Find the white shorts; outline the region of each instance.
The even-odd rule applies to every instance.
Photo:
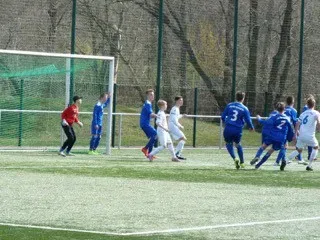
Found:
[[[299,136],[297,140],[296,147],[300,149],[302,149],[307,146],[314,147],[318,146],[318,139],[317,141],[316,137],[309,137]]]
[[[179,140],[181,138],[185,138],[185,136],[183,132],[176,126],[175,125],[173,126],[169,126],[169,130],[171,135],[174,140]]]
[[[164,131],[157,131],[158,141],[159,139],[159,145],[164,146],[166,147],[168,144],[172,144],[172,141],[170,136],[168,132]]]

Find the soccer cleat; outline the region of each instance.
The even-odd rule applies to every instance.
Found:
[[[259,159],[260,158],[256,157],[254,159],[250,161],[250,165],[253,165],[259,161]]]
[[[307,171],[313,171],[313,168],[308,166],[306,168]]]
[[[292,163],[292,160],[289,160],[285,163],[289,164]]]
[[[88,153],[90,155],[94,155],[96,153],[92,150],[89,150]]]
[[[240,167],[240,163],[239,159],[235,158],[234,161],[234,162],[236,169],[239,169]]]
[[[187,159],[180,155],[176,154],[176,158],[180,160],[187,160]]]
[[[284,171],[284,169],[286,165],[286,161],[282,161],[280,166],[280,170],[283,171]]]
[[[66,154],[62,151],[57,154],[63,157],[66,157]]]
[[[276,167],[281,165],[280,164],[280,163],[275,162],[275,163],[272,165]]]
[[[176,157],[175,157],[171,159],[173,160],[171,161],[176,162],[180,162],[180,160]]]
[[[76,156],[74,154],[70,153],[66,153],[66,156]]]
[[[245,164],[244,163],[240,163],[240,166],[243,170],[245,168]]]
[[[148,149],[146,148],[142,148],[141,151],[143,152],[146,157],[148,157]]]
[[[299,164],[308,165],[308,163],[307,162],[303,160],[299,160],[298,163]]]
[[[148,154],[147,158],[148,158],[151,163],[154,159],[154,156],[153,156],[150,154]]]

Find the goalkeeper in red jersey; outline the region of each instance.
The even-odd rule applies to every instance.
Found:
[[[67,137],[67,139],[62,146],[59,151],[59,155],[63,156],[64,157],[74,155],[70,153],[70,152],[76,140],[76,136],[73,127],[72,128],[73,123],[77,123],[81,128],[83,126],[82,122],[80,122],[78,117],[79,109],[80,106],[82,102],[82,97],[77,96],[73,96],[73,101],[74,103],[63,111],[61,115],[62,122],[61,123],[63,129]],[[64,153],[65,149],[67,151]]]

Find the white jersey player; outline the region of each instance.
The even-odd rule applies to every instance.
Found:
[[[154,149],[153,150],[148,156],[149,160],[153,161],[155,155],[167,147],[168,147],[169,150],[172,156],[172,161],[179,162],[178,158],[175,155],[173,144],[170,136],[166,117],[165,112],[164,112],[167,108],[167,102],[163,100],[159,100],[158,102],[158,106],[160,110],[158,111],[156,120],[157,130],[157,134],[159,142],[159,147]]]
[[[186,138],[184,134],[181,130],[185,128],[179,123],[179,119],[183,116],[181,115],[180,114],[180,108],[183,104],[183,99],[181,96],[177,96],[176,98],[175,96],[175,106],[173,106],[170,112],[169,119],[169,129],[172,136],[174,140],[179,141],[176,148],[176,157],[181,160],[186,160],[181,154],[187,139]]]
[[[291,153],[289,157],[290,160],[296,157],[302,151],[305,146],[309,146],[313,148],[311,154],[309,158],[309,163],[306,170],[311,171],[313,170],[311,164],[312,166],[312,161],[316,158],[318,151],[318,141],[315,135],[317,126],[320,127],[320,113],[314,109],[315,101],[312,97],[307,100],[308,109],[301,114],[295,127],[295,138],[297,139],[296,148],[298,149]]]

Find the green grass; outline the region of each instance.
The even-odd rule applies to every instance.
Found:
[[[0,179],[1,183],[0,222],[64,228],[117,233],[128,233],[207,226],[315,217],[319,217],[320,175],[320,166],[318,162],[314,163],[315,172],[307,172],[304,166],[293,163],[287,166],[286,171],[282,172],[272,166],[275,155],[259,170],[254,170],[250,165],[243,170],[236,170],[226,151],[212,150],[185,150],[184,154],[189,158],[186,162],[174,163],[170,161],[170,157],[166,151],[159,154],[159,159],[151,163],[144,158],[139,150],[114,150],[111,156],[102,155],[90,156],[78,150],[75,157],[62,158],[54,152],[0,152]],[[316,230],[320,220],[314,220],[285,223],[273,223],[254,226],[222,227],[215,229],[184,231],[173,233],[159,233],[135,236],[114,236],[106,234],[83,233],[18,227],[0,226],[0,239],[10,240],[17,239],[110,239],[114,240],[123,239],[249,239],[318,239],[320,235]],[[255,152],[245,151],[246,160],[250,160]]]

